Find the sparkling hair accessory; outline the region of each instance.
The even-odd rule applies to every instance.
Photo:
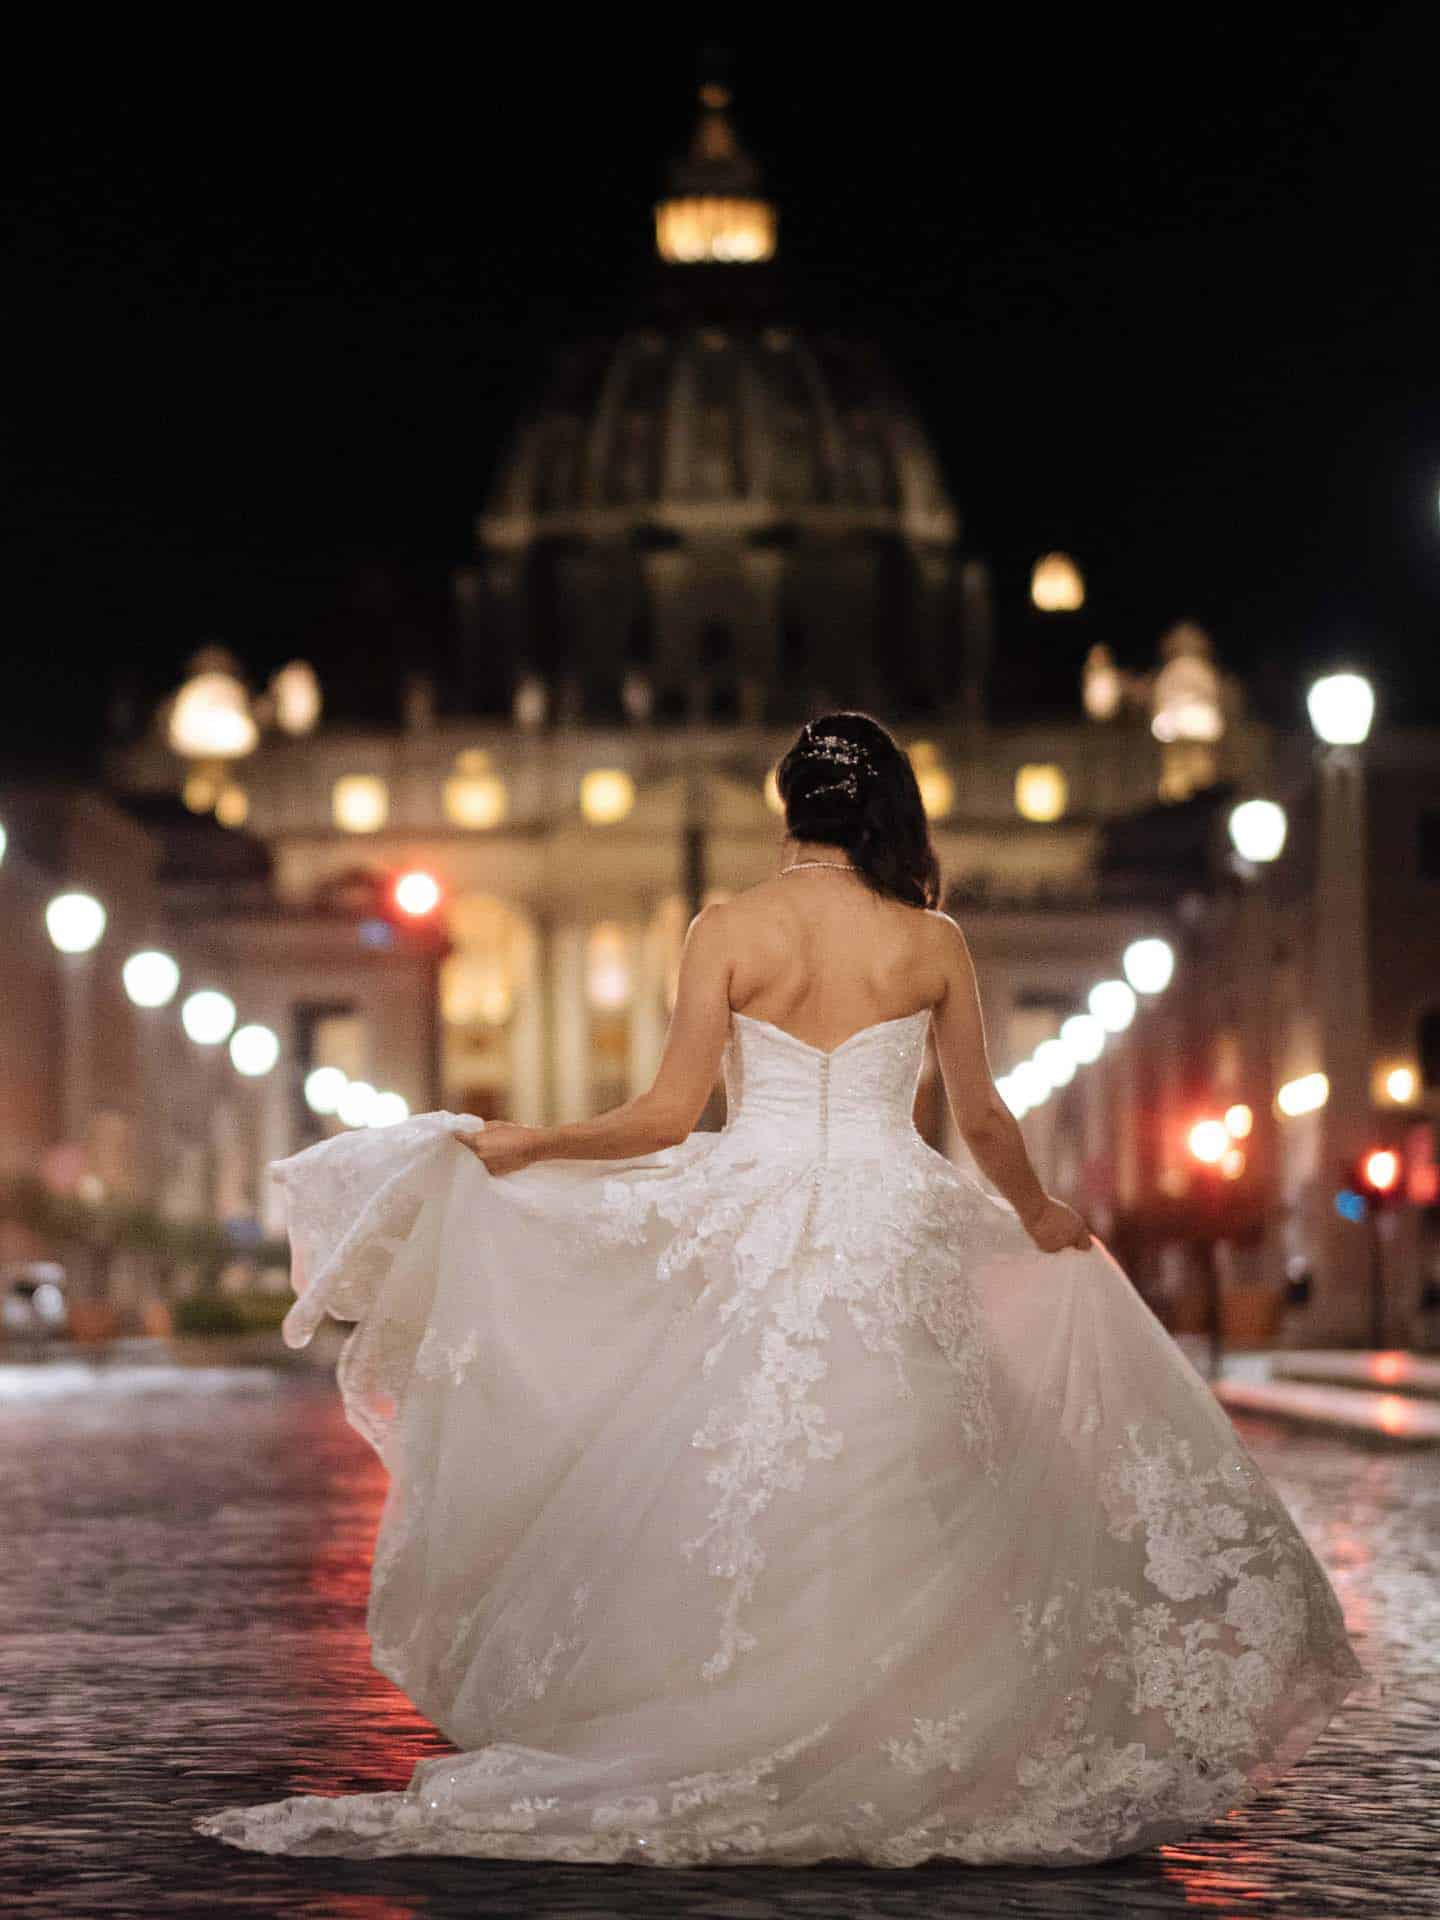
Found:
[[[802,734],[802,750],[807,759],[834,765],[838,776],[828,783],[811,788],[807,798],[814,799],[833,792],[840,792],[853,801],[859,798],[861,776],[874,772],[875,763],[869,752],[857,742],[836,734],[816,734],[807,727]]]

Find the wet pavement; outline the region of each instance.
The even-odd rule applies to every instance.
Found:
[[[230,1851],[191,1833],[192,1817],[222,1805],[310,1793],[401,1787],[415,1762],[445,1744],[369,1666],[363,1624],[368,1552],[384,1487],[378,1464],[345,1425],[326,1378],[266,1371],[0,1366],[0,1697],[5,1701],[0,1799],[0,1912],[8,1916],[153,1916],[199,1913],[365,1920],[656,1915],[764,1920],[771,1916],[1145,1916],[1180,1914],[1421,1920],[1440,1911],[1440,1467],[1433,1453],[1376,1452],[1344,1441],[1242,1420],[1240,1430],[1334,1578],[1359,1655],[1378,1683],[1349,1700],[1312,1751],[1274,1789],[1185,1843],[1098,1867],[1063,1872],[935,1867],[891,1874],[850,1867],[673,1871],[454,1861],[287,1861]]]

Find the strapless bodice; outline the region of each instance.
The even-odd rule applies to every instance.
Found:
[[[834,1049],[824,1050],[765,1020],[734,1011],[723,1062],[728,1116],[725,1132],[737,1144],[763,1144],[769,1149],[832,1157],[916,1137],[912,1114],[930,1016],[929,1008],[861,1028]]]

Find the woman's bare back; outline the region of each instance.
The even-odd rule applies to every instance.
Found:
[[[748,888],[726,904],[737,936],[729,999],[733,1010],[780,1027],[814,1047],[831,1050],[865,1027],[909,1015],[934,1005],[944,992],[945,977],[937,943],[937,914],[874,894],[862,880],[845,871],[803,867]]]

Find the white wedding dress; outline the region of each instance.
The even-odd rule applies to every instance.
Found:
[[[275,1853],[470,1855],[571,1861],[803,1865],[833,1856],[900,1868],[930,1859],[1062,1866],[1127,1853],[1188,1833],[1270,1782],[1306,1749],[1362,1675],[1326,1576],[1203,1383],[1103,1249],[1040,1255],[1007,1205],[922,1142],[910,1118],[929,1022],[925,1012],[868,1026],[828,1053],[755,1017],[735,1014],[725,1054],[726,1128],[626,1162],[550,1162],[497,1178],[451,1137],[480,1123],[444,1112],[325,1141],[276,1164],[288,1191],[297,1293],[286,1335],[303,1344],[327,1312],[355,1325],[339,1370],[350,1418],[381,1452],[392,1479],[374,1564],[369,1623],[375,1661],[459,1749],[418,1766],[406,1790],[227,1809],[198,1823],[222,1841]]]

